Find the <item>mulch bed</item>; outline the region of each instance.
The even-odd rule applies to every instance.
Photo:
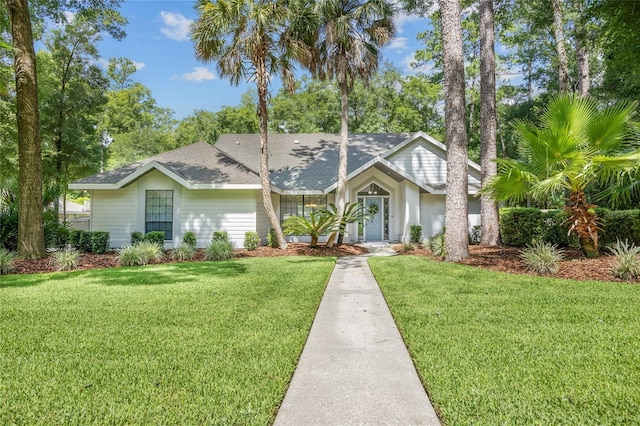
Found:
[[[552,277],[580,280],[621,281],[613,275],[612,270],[616,261],[614,256],[604,254],[598,259],[587,259],[580,250],[566,250],[565,255],[565,260],[559,262],[559,272]],[[470,257],[460,263],[492,270],[511,273],[533,275],[538,275],[528,269],[520,257],[521,249],[512,247],[498,246],[487,247],[475,246],[470,246]],[[406,253],[402,252],[402,245],[398,245],[393,247],[401,254],[417,254],[432,257],[430,252],[422,248]]]
[[[283,250],[262,246],[252,251],[248,251],[244,249],[235,251],[235,258],[262,257],[293,256],[334,256],[339,257],[343,256],[363,254],[368,252],[366,248],[345,244],[338,247],[327,248],[322,246],[310,249],[309,244],[303,243],[289,243],[287,250]],[[117,252],[113,251],[105,254],[89,254],[85,253],[80,256],[78,270],[83,270],[113,267],[117,267]],[[25,274],[54,272],[56,269],[50,258],[45,259],[25,260],[16,260],[14,264],[14,269],[13,273],[20,274]],[[204,251],[199,249],[194,261],[204,261]],[[153,263],[174,263],[170,258],[170,250],[168,250],[166,260]]]
[[[559,263],[559,271],[554,277],[582,280],[622,281],[613,276],[612,269],[615,262],[615,257],[606,254],[597,259],[586,259],[579,250],[570,250],[565,253],[565,259]],[[493,247],[470,246],[471,257],[459,263],[497,271],[520,274],[537,275],[527,269],[520,257],[520,249],[516,248],[499,246]],[[308,243],[290,243],[286,251],[263,246],[253,251],[241,250],[235,250],[236,258],[292,256],[334,256],[339,257],[366,253],[368,249],[358,246],[345,244],[338,247],[328,248],[321,246],[314,248],[310,248]],[[104,254],[81,254],[78,270],[83,270],[113,267],[117,267],[117,251]],[[22,274],[54,272],[55,268],[50,259],[38,259],[36,260],[16,260],[14,273]],[[432,257],[430,252],[423,248],[419,248],[414,251],[406,253],[402,252],[402,245],[392,246],[400,255],[407,254]],[[204,261],[204,250],[199,250],[194,261]],[[171,263],[169,250],[167,258],[160,263]]]

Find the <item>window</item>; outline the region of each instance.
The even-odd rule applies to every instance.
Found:
[[[311,210],[318,209],[326,209],[327,205],[327,195],[281,195],[280,209],[281,211],[281,221],[283,221],[290,216],[304,216],[308,218]]]
[[[146,190],[145,215],[145,232],[156,231],[163,231],[165,235],[165,240],[173,240],[172,232],[173,226],[173,190]]]

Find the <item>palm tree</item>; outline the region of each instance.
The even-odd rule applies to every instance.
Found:
[[[348,131],[348,96],[353,87],[355,80],[359,78],[366,84],[378,68],[380,60],[379,50],[390,42],[396,33],[393,19],[394,11],[393,7],[389,2],[382,0],[359,1],[355,0],[318,0],[314,6],[320,21],[317,57],[310,68],[321,80],[336,78],[341,94],[341,131],[336,200],[337,209],[340,215],[344,213],[346,197]],[[334,233],[326,245],[331,246],[335,237]]]
[[[640,159],[640,142],[638,138],[637,125],[633,120],[636,103],[619,103],[599,110],[594,100],[576,95],[560,95],[552,99],[542,115],[539,126],[527,121],[520,121],[513,124],[520,138],[521,160],[497,159],[499,174],[482,189],[498,200],[521,202],[528,196],[539,198],[563,192],[565,196],[565,208],[568,214],[567,222],[570,232],[574,232],[579,238],[583,252],[588,257],[599,256],[598,241],[599,219],[593,209],[597,206],[588,202],[585,190],[593,183],[611,187],[616,185],[627,172],[635,169]]]
[[[311,63],[313,42],[317,25],[317,18],[305,0],[276,0],[272,1],[260,0],[201,0],[195,5],[199,16],[192,26],[191,35],[196,51],[196,57],[205,62],[216,61],[219,76],[228,78],[234,86],[244,79],[254,80],[257,86],[258,98],[258,113],[260,133],[260,174],[263,200],[264,206],[281,248],[286,249],[287,245],[278,219],[272,204],[268,160],[268,142],[267,138],[268,120],[267,99],[269,91],[269,82],[271,74],[280,72],[284,84],[289,90],[294,91],[294,61]]]

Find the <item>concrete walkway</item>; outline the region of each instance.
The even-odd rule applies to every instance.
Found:
[[[369,255],[343,257],[338,260],[322,300],[300,360],[275,422],[276,426],[291,425],[440,425],[381,292],[366,262],[367,256],[396,254],[387,246],[369,246]]]

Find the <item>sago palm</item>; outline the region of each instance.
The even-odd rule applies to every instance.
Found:
[[[482,189],[499,200],[520,202],[528,197],[540,199],[553,194],[563,193],[565,200],[565,208],[568,214],[567,223],[570,232],[574,232],[579,238],[583,252],[589,257],[595,257],[599,255],[598,243],[599,219],[587,197],[585,191],[590,185],[597,183],[614,186],[621,176],[637,166],[640,155],[640,144],[638,139],[637,124],[633,119],[636,103],[620,103],[600,109],[593,99],[570,95],[561,95],[552,99],[542,115],[538,125],[525,121],[517,121],[514,126],[520,139],[520,160],[498,159],[498,175]]]
[[[191,36],[194,43],[197,58],[206,62],[215,61],[219,75],[227,78],[235,85],[244,80],[253,80],[256,84],[258,95],[258,113],[260,133],[260,174],[264,206],[282,249],[286,249],[286,243],[276,214],[271,201],[271,192],[268,161],[268,142],[267,138],[268,118],[267,100],[269,89],[269,81],[272,74],[280,73],[285,86],[293,91],[294,85],[294,62],[312,63],[312,48],[317,32],[317,18],[311,7],[311,2],[300,0],[217,0],[199,0],[196,6],[198,17],[191,28]]]
[[[338,183],[336,191],[336,202],[339,215],[344,212],[346,197],[348,131],[348,96],[356,79],[360,79],[366,83],[377,69],[381,58],[380,49],[389,43],[396,33],[393,19],[394,9],[390,2],[383,0],[360,1],[356,0],[320,0],[315,2],[315,9],[320,20],[320,28],[317,45],[317,57],[311,68],[321,79],[336,78],[341,94],[341,133],[338,172]],[[334,234],[327,245],[332,245]]]

